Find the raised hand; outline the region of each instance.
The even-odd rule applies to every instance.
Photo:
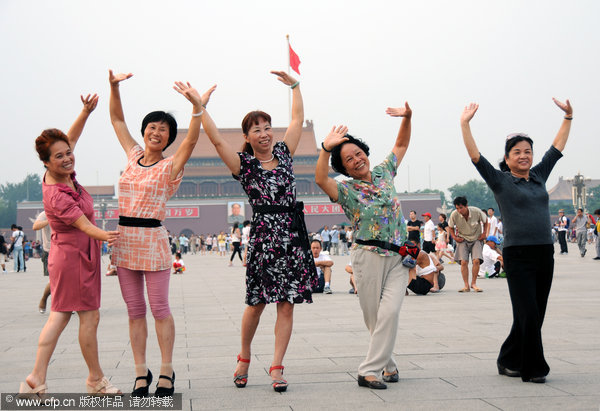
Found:
[[[89,114],[96,108],[99,98],[100,97],[96,94],[92,95],[88,94],[85,98],[81,94],[80,97],[82,102],[84,107],[83,106],[83,111],[84,111]]]
[[[208,89],[202,96],[202,104],[205,108],[206,107],[209,101],[212,94],[215,90],[217,86],[218,85],[214,85]]]
[[[117,85],[122,81],[123,81],[132,77],[134,75],[131,73],[119,73],[115,75],[114,75],[112,70],[110,68],[109,70],[109,83],[112,85]]]
[[[560,109],[564,111],[567,116],[571,116],[573,113],[573,109],[568,99],[567,98],[566,103],[563,103],[555,98],[551,98],[554,102]]]
[[[279,81],[280,81],[288,86],[290,86],[296,83],[298,81],[297,80],[284,71],[271,71],[270,73],[275,75],[277,76]]]
[[[465,107],[462,114],[461,115],[461,122],[465,122],[468,123],[474,116],[479,107],[477,103],[470,103],[469,105],[465,106]]]
[[[405,102],[405,106],[404,107],[394,108],[388,107],[386,110],[386,114],[387,114],[393,117],[402,117],[411,118],[412,114],[412,111],[407,102]]]
[[[176,81],[173,87],[177,92],[181,94],[189,100],[193,105],[198,106],[202,106],[202,99],[200,95],[196,89],[192,87],[190,83],[188,82],[185,83]]]
[[[335,147],[343,142],[348,140],[348,137],[345,136],[348,130],[347,126],[341,125],[337,127],[333,126],[330,132],[323,141],[323,145],[327,151],[331,151]]]

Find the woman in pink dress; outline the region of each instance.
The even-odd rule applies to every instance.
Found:
[[[173,396],[175,375],[172,364],[172,358],[175,335],[174,321],[170,309],[168,299],[171,259],[167,230],[161,223],[166,213],[166,203],[177,190],[183,175],[183,170],[198,140],[203,110],[202,103],[207,103],[212,89],[203,97],[188,83],[176,82],[174,89],[188,99],[193,106],[188,133],[174,155],[164,158],[163,151],[176,139],[177,125],[175,120],[170,114],[160,111],[150,112],[142,121],[143,149],[132,137],[125,122],[120,96],[119,83],[129,78],[132,74],[114,74],[109,70],[109,80],[111,88],[110,113],[112,124],[118,139],[128,157],[126,167],[119,180],[119,229],[121,236],[114,249],[113,254],[123,297],[126,303],[129,317],[129,331],[136,373],[132,396],[141,397],[148,396],[149,386],[152,380],[152,374],[146,365],[146,342],[147,338],[146,303],[144,296],[144,280],[146,285],[150,307],[155,320],[155,327],[161,354],[161,366],[155,396]]]
[[[101,288],[100,257],[100,241],[114,242],[120,233],[113,231],[103,231],[95,225],[92,197],[75,179],[73,150],[89,115],[97,107],[98,95],[81,97],[84,107],[67,135],[56,129],[44,130],[36,140],[36,149],[46,169],[43,181],[43,201],[46,215],[52,230],[51,245],[48,260],[49,277],[52,297],[51,312],[39,338],[36,360],[33,370],[21,384],[20,396],[41,396],[47,391],[46,378],[49,361],[61,334],[71,318],[73,310],[79,314],[79,343],[89,371],[86,383],[88,393],[98,395],[117,394],[121,393],[104,375],[99,363],[97,339]]]

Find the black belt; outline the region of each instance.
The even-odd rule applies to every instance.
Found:
[[[389,250],[397,253],[404,257],[404,256],[409,255],[416,259],[418,255],[421,248],[409,242],[405,242],[403,246],[399,246],[395,244],[378,240],[367,240],[355,239],[354,242],[358,244],[370,246],[374,246],[378,247],[382,249]]]
[[[355,239],[355,242],[358,244],[378,247],[382,249],[389,250],[393,251],[397,253],[401,253],[400,252],[401,247],[392,243],[390,243],[378,240],[367,240]]]
[[[302,201],[298,201],[294,206],[272,205],[258,205],[252,206],[253,214],[292,213],[292,219],[291,230],[297,232],[299,237],[299,244],[297,244],[307,251],[310,249],[310,244],[304,218],[304,212],[303,214],[304,205]]]
[[[122,226],[135,227],[161,227],[161,221],[157,219],[138,218],[132,217],[123,216],[119,216],[119,220],[118,224]]]

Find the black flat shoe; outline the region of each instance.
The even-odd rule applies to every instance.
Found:
[[[364,376],[358,375],[358,377],[357,381],[359,386],[374,389],[387,389],[387,385],[380,381],[376,380],[371,381],[367,380]]]
[[[504,375],[510,377],[519,377],[521,376],[519,371],[509,369],[503,366],[499,363],[497,363],[498,371],[499,375]]]
[[[540,377],[533,377],[526,379],[522,380],[525,382],[530,382],[535,383],[542,384],[546,382],[546,377],[544,376]]]
[[[158,386],[158,382],[157,385],[156,390],[154,396],[157,397],[172,397],[174,392],[175,373],[174,371],[172,377],[169,377],[164,375],[160,375],[158,379],[165,379],[171,381],[172,386],[170,388],[162,387]]]
[[[387,375],[383,374],[382,378],[384,382],[391,383],[395,383],[399,382],[399,373],[397,369],[396,370],[394,374]]]
[[[148,368],[148,371],[147,376],[141,376],[136,378],[134,384],[133,390],[131,396],[134,397],[148,397],[149,395],[149,387],[152,381],[153,377],[153,376],[150,370]],[[135,388],[138,380],[146,380],[146,385],[141,387]]]

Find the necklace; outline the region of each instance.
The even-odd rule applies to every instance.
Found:
[[[262,163],[267,163],[273,161],[274,157],[274,154],[272,154],[271,158],[267,160],[259,160],[261,164]]]

